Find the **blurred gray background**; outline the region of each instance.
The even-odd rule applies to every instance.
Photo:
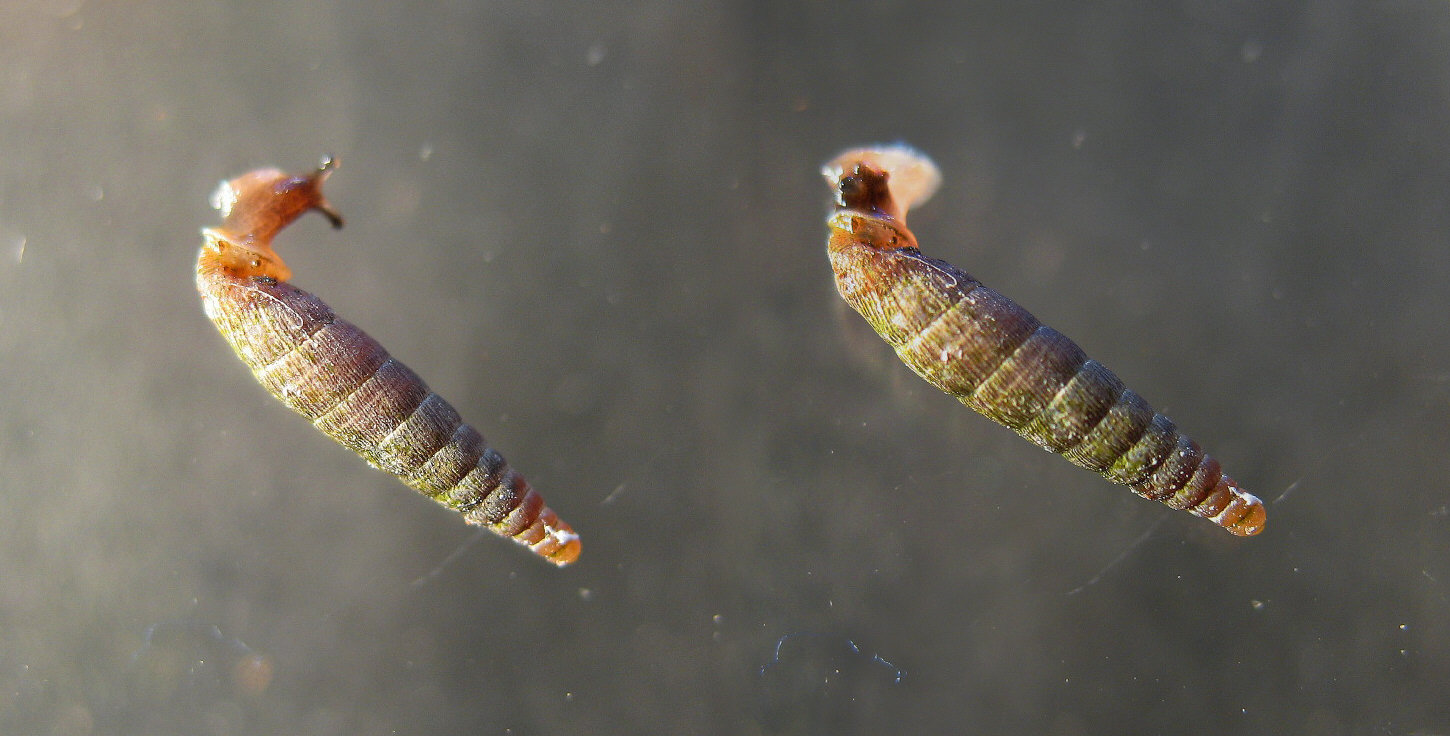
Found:
[[[845,733],[1450,734],[1450,235],[1450,4],[1443,2],[790,2],[670,3],[94,2],[37,0],[0,5],[0,734]],[[1074,338],[1193,435],[1270,505],[1267,533],[1247,540],[1135,496],[1026,443],[917,380],[836,296],[824,252],[829,195],[818,166],[844,147],[900,139],[935,157],[946,186],[911,219],[925,251],[958,264]],[[342,159],[328,192],[349,223],[340,233],[306,217],[278,241],[298,283],[375,336],[457,406],[585,537],[581,562],[561,571],[474,529],[337,446],[264,393],[202,315],[191,271],[215,183],[261,165],[306,170],[327,152]]]

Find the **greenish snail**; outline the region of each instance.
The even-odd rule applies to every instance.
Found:
[[[907,210],[931,197],[941,179],[937,169],[924,155],[903,146],[849,150],[826,165],[822,171],[836,195],[835,210],[829,218],[828,253],[840,295],[893,347],[901,360],[926,381],[1032,442],[1141,495],[1208,520],[1241,537],[1260,533],[1266,525],[1265,505],[1224,473],[1220,464],[1102,364],[1090,358],[1070,339],[1038,321],[1031,313],[950,263],[923,255],[905,220]]]
[[[225,219],[219,228],[205,228],[195,276],[206,314],[264,388],[328,436],[421,493],[462,514],[465,520],[522,544],[557,566],[571,564],[581,552],[580,538],[449,403],[365,332],[339,317],[317,297],[288,283],[292,273],[272,248],[273,237],[301,215],[315,209],[340,228],[343,220],[322,195],[322,185],[335,167],[328,158],[317,171],[296,177],[275,169],[256,170],[221,184],[212,201]]]

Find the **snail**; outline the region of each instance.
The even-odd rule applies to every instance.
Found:
[[[365,332],[338,316],[317,297],[290,284],[291,272],[273,249],[273,238],[298,217],[315,209],[339,229],[344,221],[322,194],[322,186],[336,166],[328,157],[316,171],[296,177],[275,169],[257,169],[222,184],[211,200],[224,219],[219,227],[203,229],[196,281],[206,314],[263,387],[329,437],[421,493],[462,514],[467,523],[484,526],[525,546],[560,567],[575,561],[581,550],[580,538],[449,403]]]
[[[919,376],[988,418],[1011,429],[1028,440],[1141,495],[1206,519],[1241,537],[1260,533],[1267,522],[1263,503],[1224,473],[1220,464],[1102,364],[1092,359],[1072,340],[1038,321],[1031,313],[950,263],[923,255],[904,218],[908,209],[929,199],[941,180],[937,167],[923,155],[903,145],[849,150],[828,163],[822,172],[835,192],[835,210],[829,217],[828,253],[839,293]]]

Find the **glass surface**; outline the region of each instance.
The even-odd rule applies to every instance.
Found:
[[[1450,719],[1450,3],[1167,3],[642,3],[32,2],[0,5],[0,734],[496,733],[1445,734]],[[1186,430],[1269,505],[1268,530],[1247,540],[1133,494],[1041,451],[918,380],[837,296],[824,252],[830,196],[818,168],[843,148],[898,140],[920,147],[943,169],[943,189],[911,217],[924,251],[967,270],[1073,338]],[[262,165],[305,171],[327,153],[341,159],[328,196],[349,222],[339,233],[311,215],[278,238],[295,280],[380,341],[455,404],[584,537],[583,558],[562,571],[471,527],[332,442],[264,393],[202,315],[192,269],[216,182]]]

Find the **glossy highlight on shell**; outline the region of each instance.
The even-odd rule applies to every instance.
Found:
[[[435,501],[462,514],[468,523],[482,526],[524,545],[556,565],[565,566],[579,557],[580,538],[449,403],[363,331],[335,314],[321,299],[288,283],[292,274],[272,248],[273,237],[299,216],[315,209],[340,228],[343,220],[322,195],[322,185],[335,167],[328,158],[317,171],[297,177],[272,168],[253,171],[222,184],[212,199],[224,218],[221,227],[204,229],[196,279],[205,312],[264,388],[331,438]]]
[[[1040,322],[1026,310],[948,262],[924,256],[905,222],[906,210],[930,197],[940,179],[937,169],[924,155],[904,146],[849,150],[827,164],[822,172],[836,195],[836,209],[829,219],[828,252],[840,294],[895,349],[901,360],[928,382],[1028,440],[1141,495],[1207,519],[1240,537],[1259,534],[1267,522],[1262,502],[1223,472],[1220,464],[1102,364],[1089,358],[1075,342]]]

